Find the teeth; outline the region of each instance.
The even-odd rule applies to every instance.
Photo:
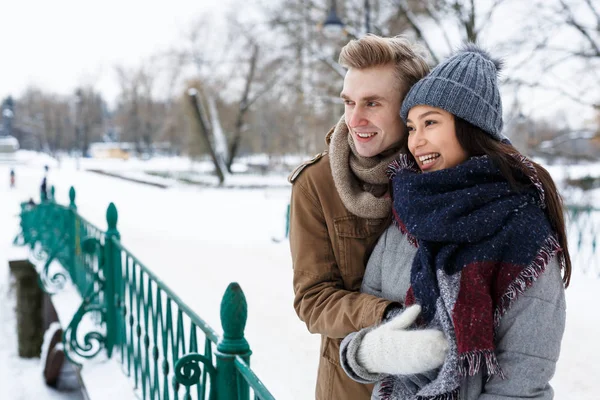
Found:
[[[441,155],[438,153],[432,153],[422,156],[420,156],[418,157],[420,162],[425,165],[426,164],[432,163],[435,159],[439,157]]]
[[[364,138],[368,138],[374,136],[376,133],[375,132],[371,133],[357,133],[359,132],[356,133],[359,137]]]

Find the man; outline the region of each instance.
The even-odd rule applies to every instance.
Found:
[[[367,260],[378,238],[391,221],[391,201],[388,191],[387,167],[400,151],[400,139],[406,132],[399,113],[402,101],[410,87],[430,71],[427,63],[410,42],[401,37],[387,38],[370,35],[351,42],[342,49],[339,60],[340,64],[348,69],[341,94],[345,104],[345,115],[327,135],[328,150],[298,167],[289,177],[293,184],[290,214],[290,242],[294,271],[295,310],[311,332],[321,334],[322,338],[315,399],[370,400],[372,386],[357,383],[346,375],[339,363],[339,345],[342,338],[350,333],[381,322],[387,310],[398,304],[359,292]]]

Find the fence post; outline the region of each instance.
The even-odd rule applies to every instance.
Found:
[[[247,305],[244,293],[238,283],[232,282],[228,286],[222,299],[220,311],[221,322],[223,330],[223,335],[219,342],[215,353],[217,361],[217,391],[219,400],[245,400],[249,399],[249,387],[247,383],[239,374],[235,365],[235,359],[239,354],[248,364],[250,359],[251,351],[249,345],[244,336],[244,331],[247,319]]]
[[[121,255],[120,251],[113,242],[113,238],[120,240],[120,235],[116,227],[118,218],[118,214],[115,205],[111,202],[107,210],[106,216],[108,227],[105,237],[104,252],[105,250],[104,276],[105,278],[104,287],[106,314],[106,348],[108,357],[112,357],[112,351],[114,346],[119,344],[121,339],[120,334],[120,325],[119,321],[120,317],[121,297],[120,289],[122,284]]]
[[[25,358],[31,358],[40,356],[44,333],[42,312],[43,306],[43,292],[38,283],[38,274],[33,264],[26,260],[13,260],[9,262],[10,272],[15,276],[17,284],[16,296],[17,298],[16,308],[17,316],[18,352],[19,356]]]
[[[69,192],[69,201],[70,199],[69,208],[70,208],[74,210],[78,209],[77,208],[75,201],[76,194],[75,190],[73,186],[71,186]]]
[[[77,207],[75,203],[76,191],[72,185],[69,190],[69,204],[70,220],[68,229],[70,230],[70,244],[69,242],[70,265],[66,266],[70,273],[70,275],[76,285],[79,285],[79,277],[77,274],[77,261],[80,254],[80,236],[77,215]]]

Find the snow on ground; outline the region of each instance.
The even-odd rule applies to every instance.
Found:
[[[106,229],[105,215],[108,202],[114,202],[119,212],[118,228],[125,246],[168,285],[199,315],[220,333],[219,304],[227,284],[232,281],[239,282],[247,297],[249,312],[246,335],[253,351],[251,362],[253,369],[277,399],[314,399],[314,387],[319,348],[319,337],[308,333],[304,324],[298,320],[292,306],[292,267],[287,243],[274,243],[271,238],[283,236],[290,188],[248,189],[210,189],[180,184],[161,189],[82,171],[93,163],[95,168],[111,169],[109,164],[102,165],[96,160],[80,160],[81,170],[76,170],[76,160],[63,159],[60,168],[51,160],[30,156],[29,164],[16,165],[17,189],[8,189],[9,166],[0,164],[0,211],[3,223],[0,229],[0,257],[4,257],[5,251],[18,229],[18,202],[33,197],[36,201],[45,163],[50,165],[49,183],[56,186],[57,201],[68,203],[68,190],[71,185],[76,187],[78,211],[87,219],[102,229]],[[583,275],[576,264],[571,286],[567,291],[568,315],[561,357],[553,383],[557,399],[593,400],[600,390],[600,363],[595,361],[600,352],[600,313],[589,311],[600,288],[600,273],[594,269]],[[53,399],[51,392],[43,389],[39,363],[20,360],[15,356],[14,318],[8,301],[2,301],[0,321],[0,376],[12,383],[0,386],[0,399],[20,387],[35,389],[35,396],[23,398]],[[2,300],[7,299],[7,262],[0,258],[0,294]],[[123,172],[139,173],[139,162],[119,162]],[[162,159],[156,169],[168,169],[169,164]],[[175,160],[183,169],[187,162]],[[144,169],[153,163],[146,162]]]
[[[10,248],[18,226],[19,204],[25,194],[22,190],[10,190],[8,176],[9,171],[7,166],[0,166],[0,174],[4,179],[0,180],[0,324],[0,399],[30,400],[35,399],[66,399],[77,400],[82,399],[81,393],[60,393],[43,385],[42,368],[39,359],[23,359],[18,357],[15,306],[15,289],[10,287],[9,277],[8,260],[12,252]]]
[[[584,191],[580,189],[568,186],[564,184],[564,180],[569,179],[579,179],[587,177],[591,177],[600,180],[600,163],[584,162],[578,165],[558,164],[547,166],[548,170],[561,188],[562,195],[572,203],[583,205],[590,205],[600,209],[600,187],[592,190]]]

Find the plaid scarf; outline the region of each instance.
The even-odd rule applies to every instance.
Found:
[[[423,174],[402,154],[399,160],[392,163],[388,172],[393,185],[395,222],[418,248],[411,270],[411,285],[406,296],[406,306],[416,303],[422,305],[422,313],[418,322],[419,327],[436,327],[444,332],[450,344],[449,354],[439,372],[424,385],[414,385],[415,377],[388,377],[381,385],[381,398],[416,399],[457,399],[461,380],[482,371],[488,377],[495,374],[504,376],[495,354],[495,331],[501,318],[518,296],[528,288],[544,270],[550,259],[561,250],[543,209],[543,192],[537,180],[533,179],[530,188],[518,192],[513,190],[489,157],[474,157],[455,167]]]

